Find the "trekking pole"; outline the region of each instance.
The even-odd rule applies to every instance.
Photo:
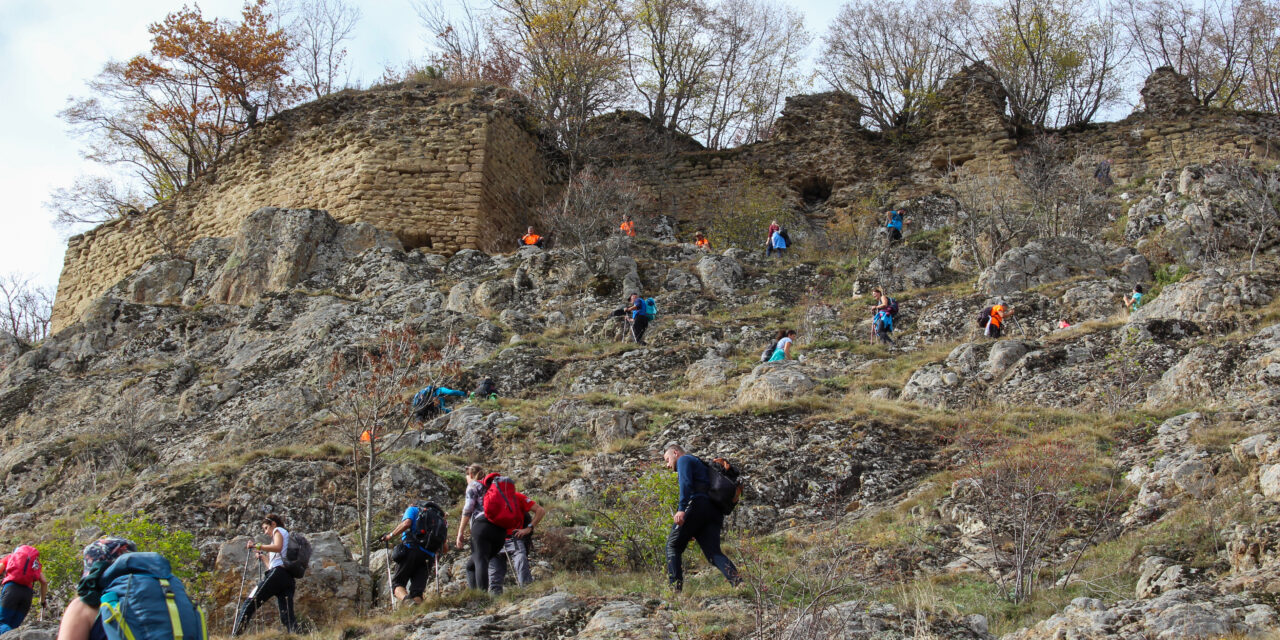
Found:
[[[391,558],[391,553],[389,547],[389,541],[384,539],[384,550],[386,551],[385,560],[387,577],[389,604],[389,610],[394,612],[396,601],[394,591],[394,587],[392,583]]]
[[[434,562],[435,582],[437,598],[438,600],[441,596],[441,585],[440,580],[439,557],[444,551],[440,551],[433,558]]]
[[[1018,326],[1020,333],[1023,335],[1024,339],[1027,335],[1020,322],[1016,316],[1011,317],[1014,321],[1014,323]]]
[[[233,628],[235,625],[237,617],[238,619],[239,610],[243,602],[243,595],[244,587],[250,560],[252,555],[247,548],[246,551],[246,557],[244,566],[242,569],[240,585],[237,598],[235,605],[235,612],[233,615]]]

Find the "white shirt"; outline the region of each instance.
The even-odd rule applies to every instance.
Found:
[[[282,527],[276,527],[275,531],[282,533],[282,547],[280,552],[268,552],[268,570],[283,566],[283,553],[287,550],[289,541],[289,532]]]

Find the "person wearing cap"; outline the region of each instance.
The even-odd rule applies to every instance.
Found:
[[[103,537],[85,547],[82,553],[83,566],[81,578],[77,586],[77,597],[70,602],[64,612],[59,627],[57,640],[73,640],[106,639],[106,633],[99,618],[99,609],[103,592],[107,586],[101,582],[102,573],[122,554],[138,551],[136,544],[128,539],[119,537]]]

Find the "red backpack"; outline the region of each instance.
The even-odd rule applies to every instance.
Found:
[[[5,573],[2,581],[6,583],[13,582],[30,588],[38,579],[42,568],[39,559],[39,552],[36,548],[26,545],[21,545],[5,558]]]
[[[492,524],[510,531],[519,528],[523,525],[523,513],[520,509],[513,480],[492,472],[485,477],[483,483],[486,488],[483,500],[483,512],[486,520]]]

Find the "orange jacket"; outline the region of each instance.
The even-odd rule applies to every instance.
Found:
[[[534,234],[527,234],[521,238],[524,245],[535,245],[541,240],[541,236]]]
[[[1003,305],[994,305],[991,310],[991,324],[998,328],[1002,326],[1002,324],[1005,308]]]
[[[695,239],[696,246],[701,247],[709,248],[710,244],[709,239],[705,237]]]
[[[624,234],[632,237],[636,236],[635,227],[635,221],[625,221],[620,224],[620,228]]]

